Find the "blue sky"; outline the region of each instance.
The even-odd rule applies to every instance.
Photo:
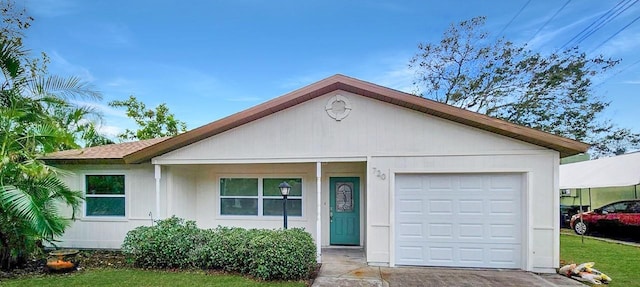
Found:
[[[109,108],[106,103],[112,100],[122,100],[133,94],[152,108],[163,102],[191,129],[232,114],[337,73],[343,74],[408,92],[412,90],[413,73],[407,68],[408,61],[417,51],[417,43],[438,41],[446,28],[452,23],[478,16],[487,16],[487,30],[518,43],[528,43],[530,49],[542,52],[555,51],[621,1],[604,0],[561,0],[461,1],[347,1],[319,0],[263,1],[249,0],[215,1],[114,0],[104,1],[69,0],[21,0],[18,5],[24,5],[35,20],[27,33],[26,45],[34,52],[46,52],[51,59],[49,71],[55,74],[80,76],[104,94],[103,102],[94,103],[105,115],[103,131],[112,135],[135,125],[121,111]],[[616,69],[596,79],[596,93],[612,103],[605,115],[618,125],[640,132],[636,114],[640,103],[640,26],[640,5],[631,0],[627,0],[629,8],[580,44],[583,51],[623,59]]]

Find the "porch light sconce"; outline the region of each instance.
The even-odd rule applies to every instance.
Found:
[[[287,182],[282,182],[279,186],[280,191],[282,196],[283,196],[283,206],[284,226],[285,231],[287,228],[287,198],[289,194],[291,187]]]

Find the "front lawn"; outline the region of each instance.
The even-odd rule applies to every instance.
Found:
[[[613,280],[610,286],[614,287],[619,286],[640,287],[640,272],[638,269],[640,266],[640,247],[611,243],[585,237],[583,245],[580,236],[560,234],[560,256],[562,262],[567,264],[574,263],[595,262],[594,268],[610,276]]]
[[[227,286],[231,287],[240,286],[292,286],[300,287],[306,285],[301,282],[264,282],[256,281],[237,275],[215,274],[208,274],[204,272],[179,272],[157,271],[134,269],[92,269],[69,274],[51,275],[46,276],[20,279],[15,279],[0,281],[0,286],[14,286],[18,287],[35,286],[113,286],[121,287],[124,286]]]

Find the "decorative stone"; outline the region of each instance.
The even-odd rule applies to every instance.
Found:
[[[352,109],[351,103],[347,97],[340,95],[335,95],[328,101],[325,107],[326,112],[329,116],[337,121],[340,121],[347,117]]]

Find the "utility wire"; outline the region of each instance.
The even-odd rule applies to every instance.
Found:
[[[632,0],[622,0],[617,4],[609,10],[603,14],[597,19],[588,26],[581,31],[563,45],[557,50],[556,51],[564,49],[567,46],[577,38],[581,36],[581,34],[585,33],[586,34],[589,29],[605,17],[611,13],[615,9],[620,6],[623,2],[627,1],[627,2]]]
[[[528,42],[529,42],[535,38],[547,24],[551,21],[567,6],[572,0],[568,0],[560,9],[556,11],[556,13],[545,22],[537,31],[531,38]]]
[[[602,42],[597,46],[593,49],[590,51],[592,52],[596,50],[613,38],[626,29],[635,22],[640,19],[640,16],[637,17],[625,26],[612,35]]]
[[[636,0],[628,6],[619,11],[614,15],[610,17],[606,20],[607,21],[602,23],[596,28],[595,28],[586,35],[578,40],[576,44],[578,44],[585,40],[585,39],[593,34],[598,30],[615,19],[616,18],[622,13],[624,12],[635,4],[640,0]]]
[[[523,11],[530,3],[533,0],[528,0],[519,10],[514,16],[502,29],[497,35],[496,33],[496,39],[506,30],[508,26],[510,26],[513,22]]]

